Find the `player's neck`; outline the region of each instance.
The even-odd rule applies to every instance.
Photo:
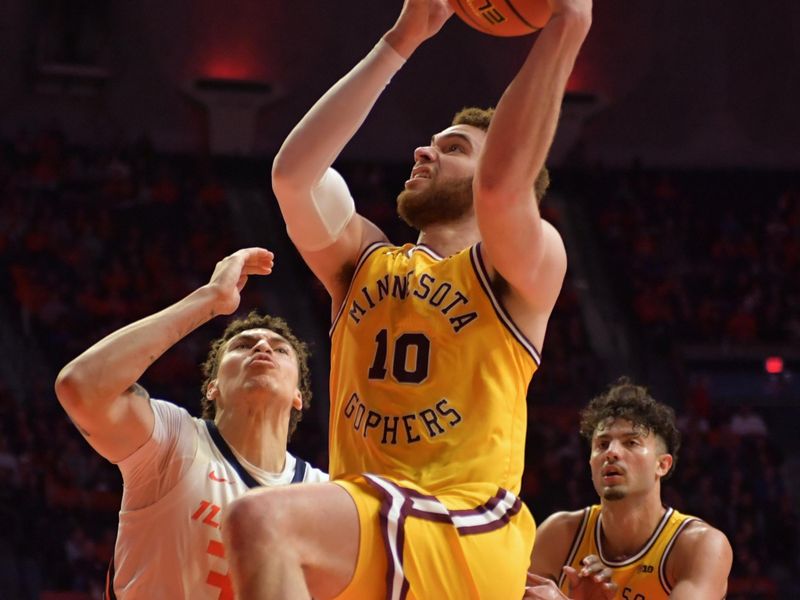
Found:
[[[623,560],[639,552],[651,537],[663,517],[666,510],[661,503],[660,496],[652,494],[646,499],[631,497],[617,501],[604,501],[602,505],[601,520],[603,553],[608,560]]]
[[[432,249],[438,254],[444,257],[451,256],[480,241],[480,234],[476,221],[474,217],[453,223],[428,225],[420,234],[417,243],[424,244]]]
[[[230,410],[219,414],[215,421],[225,441],[240,455],[251,464],[259,468],[272,473],[279,473],[284,469],[288,432],[288,416],[271,414],[266,411]]]

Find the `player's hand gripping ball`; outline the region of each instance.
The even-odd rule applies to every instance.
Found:
[[[542,28],[550,18],[551,11],[547,0],[448,0],[457,15],[470,26],[480,31],[491,35],[507,37],[524,35],[532,33]]]

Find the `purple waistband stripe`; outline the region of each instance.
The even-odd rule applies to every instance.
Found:
[[[515,515],[521,510],[523,502],[512,493],[500,487],[496,495],[483,504],[473,509],[457,510],[449,510],[434,496],[424,495],[372,474],[364,474],[365,479],[379,490],[383,498],[380,514],[382,533],[388,564],[386,580],[386,600],[405,600],[409,590],[409,583],[405,576],[403,565],[403,550],[405,535],[405,521],[408,516],[454,525],[461,536],[489,532],[504,526]]]

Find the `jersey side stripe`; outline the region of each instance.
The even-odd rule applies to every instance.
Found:
[[[107,571],[105,585],[103,600],[117,600],[114,589],[114,582],[115,572],[113,550],[112,552],[112,556],[109,562],[109,566]]]
[[[335,328],[347,304],[347,300],[350,296],[351,291],[358,272],[366,260],[373,252],[382,247],[390,247],[391,245],[385,242],[374,242],[363,251],[356,264],[348,289],[333,321],[329,330],[329,336],[332,336]]]
[[[584,536],[588,524],[591,511],[589,507],[588,507],[583,510],[583,516],[580,525],[577,529],[570,549],[565,562],[563,564],[566,566],[571,566],[575,558],[578,549]],[[563,584],[563,583],[566,576],[562,569],[558,582],[559,589]]]
[[[675,542],[686,526],[695,521],[699,521],[699,519],[693,518],[688,518],[677,528],[663,552],[659,566],[659,576],[660,582],[667,595],[671,594],[672,588],[668,581],[666,574],[666,564]]]
[[[480,242],[470,249],[470,257],[473,268],[485,293],[490,300],[493,307],[499,319],[531,356],[536,364],[540,365],[541,360],[539,352],[534,345],[518,328],[492,290],[489,275],[482,258],[480,254]]]

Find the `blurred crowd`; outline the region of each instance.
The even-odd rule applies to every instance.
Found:
[[[639,323],[657,343],[794,344],[800,341],[800,178],[795,174],[784,173],[714,172],[654,173],[635,168],[624,172],[597,172],[573,180],[585,198],[604,241],[611,274]]]
[[[0,509],[7,525],[0,534],[0,589],[10,590],[8,598],[37,599],[60,592],[98,597],[114,541],[122,482],[115,467],[96,456],[67,419],[52,393],[52,381],[60,367],[106,333],[170,304],[206,281],[216,261],[242,245],[229,201],[239,187],[259,187],[265,206],[274,202],[266,182],[267,162],[257,166],[259,181],[222,180],[211,159],[159,156],[147,141],[104,151],[71,148],[56,130],[33,135],[23,133],[0,145],[0,280],[5,290],[0,309],[20,338],[15,347],[41,363],[43,376],[26,383],[24,398],[15,398],[9,385],[0,386],[0,469],[7,485],[0,486]],[[592,210],[620,298],[630,298],[629,311],[657,343],[717,341],[795,343],[800,339],[800,200],[797,187],[756,175],[732,182],[729,174],[653,175],[634,170],[624,173],[596,173],[589,178]],[[682,392],[686,403],[677,407],[685,440],[674,479],[665,486],[665,501],[722,529],[734,545],[735,561],[729,598],[782,598],[800,596],[790,575],[798,565],[798,511],[791,480],[797,461],[770,432],[770,423],[748,407],[731,416],[699,382]],[[530,388],[527,464],[522,493],[539,522],[555,510],[576,509],[595,501],[588,470],[588,449],[577,436],[577,409],[609,383],[604,365],[590,350],[573,281],[568,277],[549,327],[543,363]],[[360,210],[400,243],[415,238],[394,214],[395,189],[406,178],[407,166],[379,166],[359,163],[341,165]],[[198,412],[201,363],[209,337],[217,332],[191,335],[148,370],[144,384],[154,394]],[[324,467],[326,434],[313,422],[301,424],[292,450]],[[296,270],[313,299],[312,315],[283,314],[292,322],[307,318],[325,335],[329,299],[306,270]],[[255,290],[242,310],[268,304],[273,312],[291,311],[291,301],[274,308],[276,293]],[[289,241],[271,239],[272,249],[290,255]],[[546,216],[558,226],[562,216],[546,206]],[[569,193],[589,193],[578,184]]]

